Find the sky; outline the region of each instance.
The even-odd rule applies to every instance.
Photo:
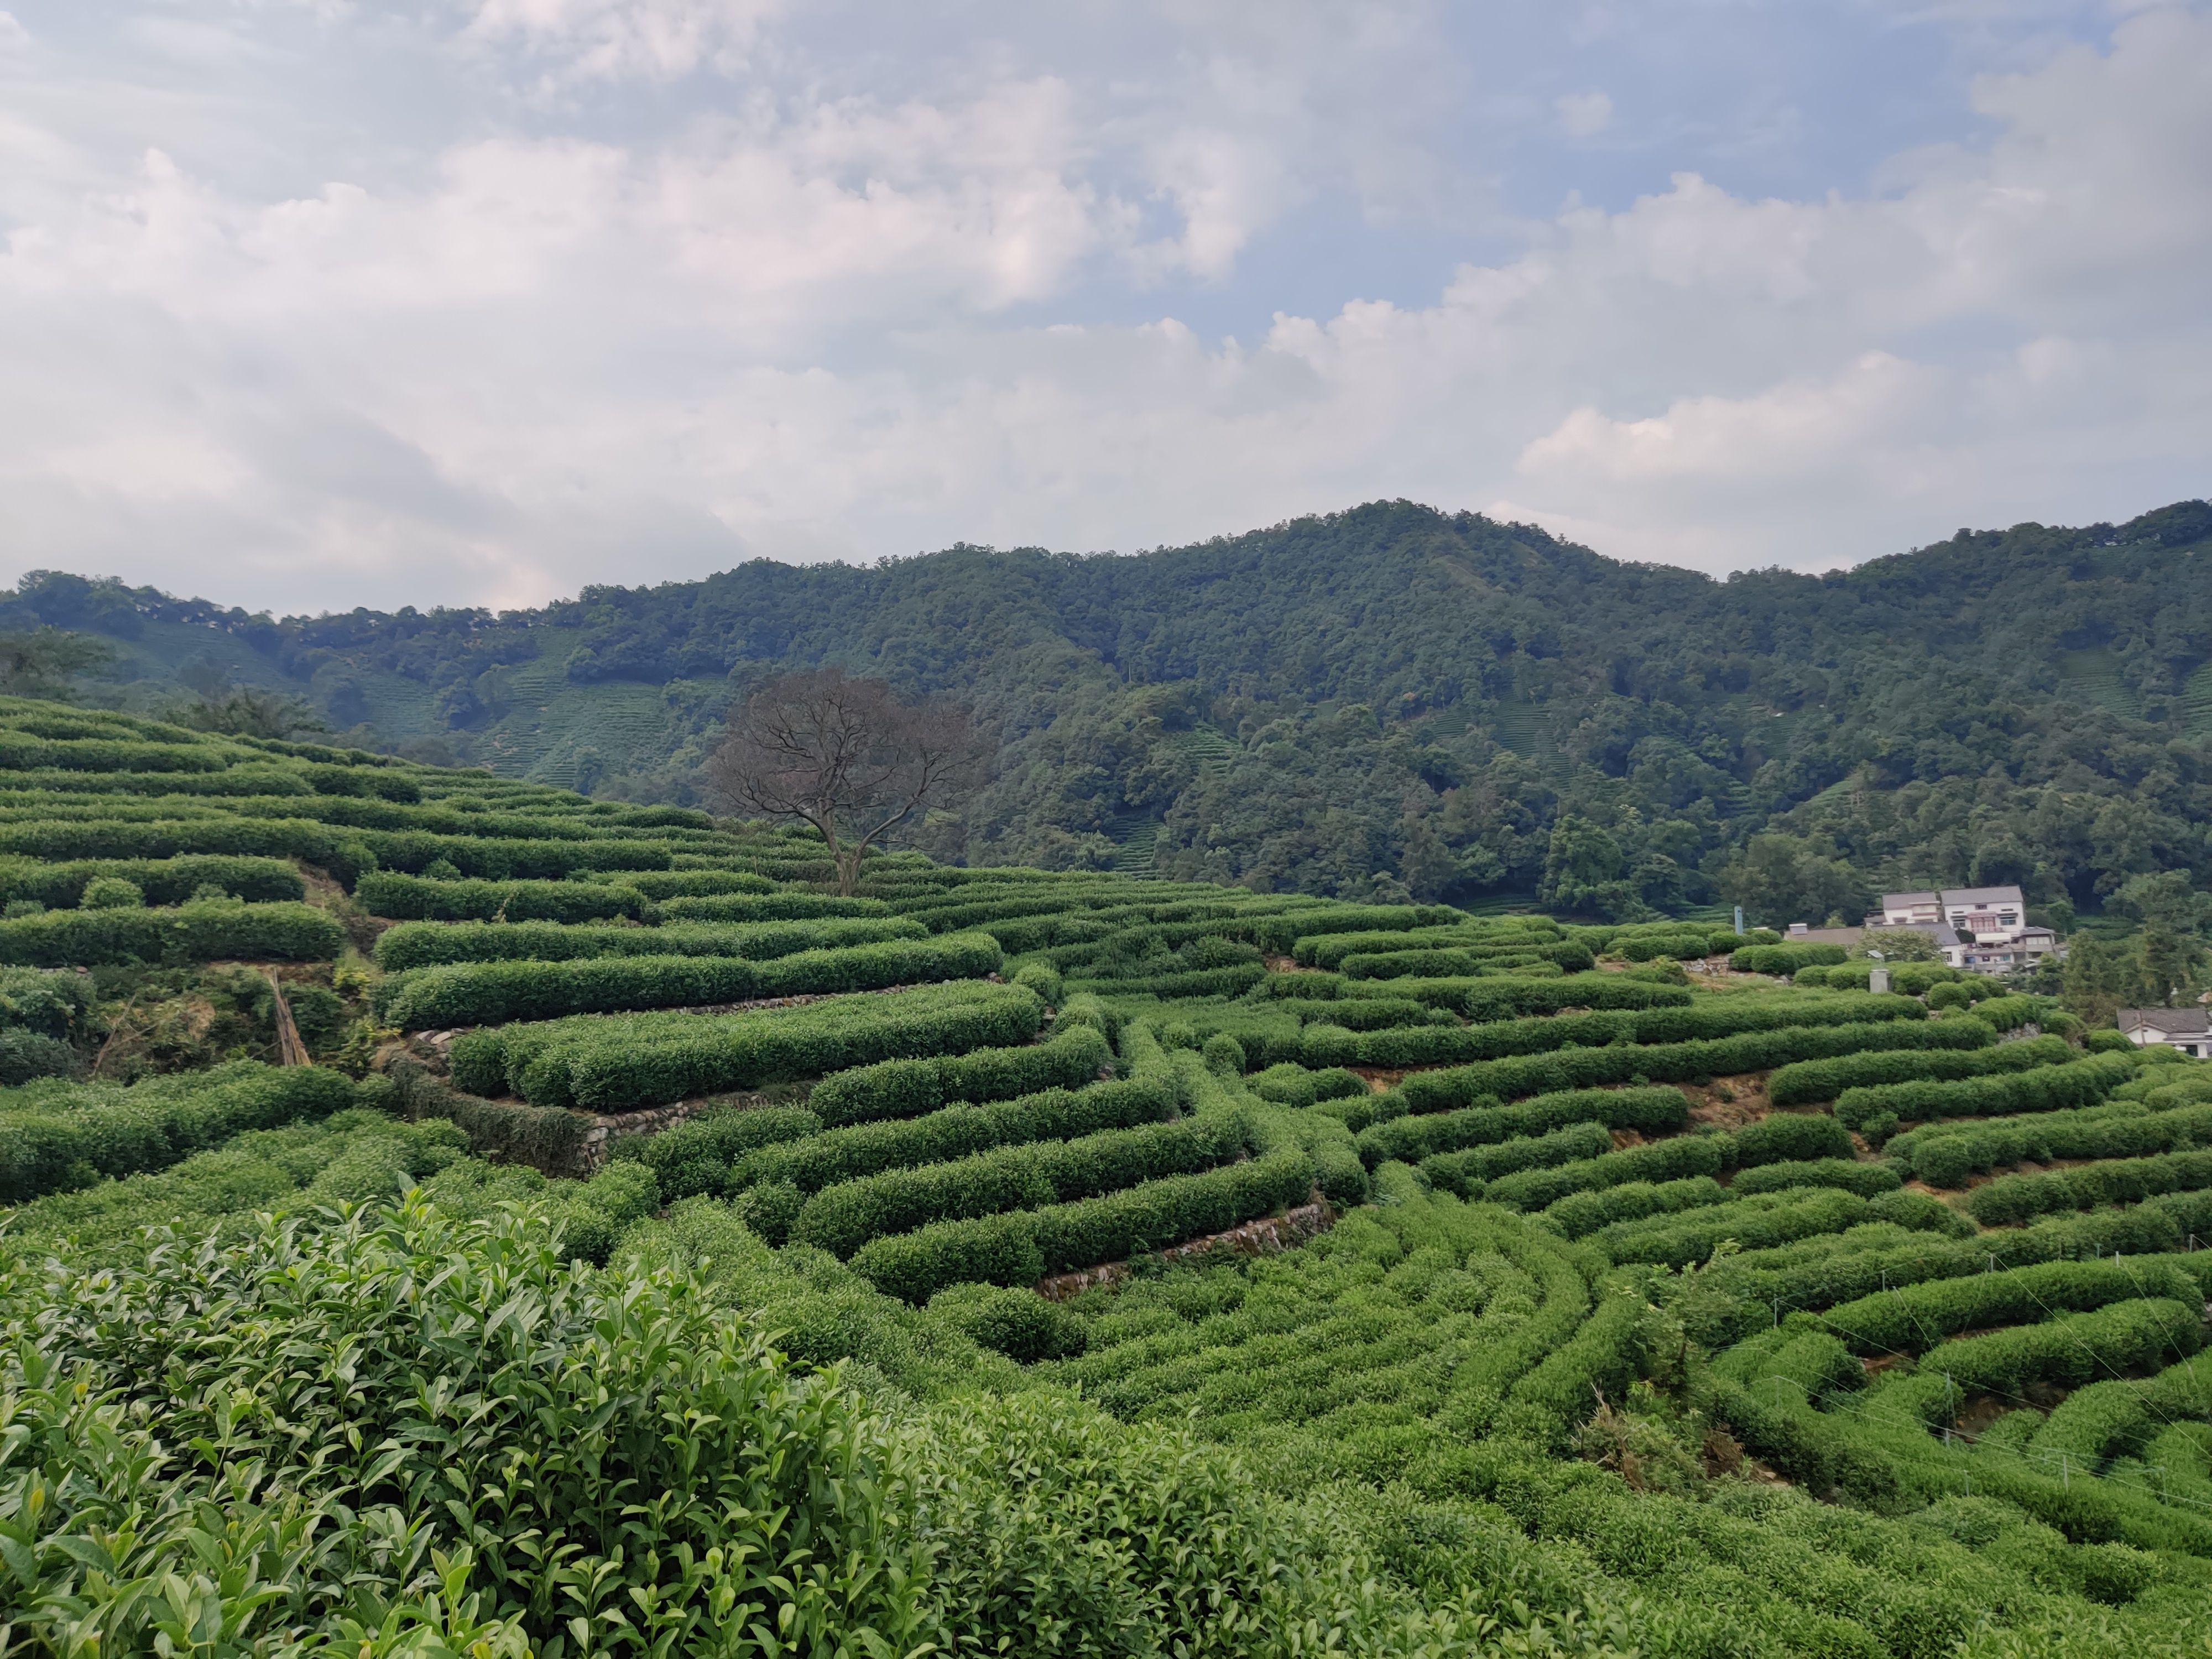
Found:
[[[963,543],[1131,553],[1398,496],[1540,525],[1613,556],[1701,568],[1834,568],[1981,527],[2114,520],[2212,489],[2212,3],[2069,3],[2067,0],[1192,0],[912,5],[813,0],[7,0],[0,15],[0,579],[61,568],[276,612],[538,604],[587,586],[688,580],[754,558],[867,561]]]

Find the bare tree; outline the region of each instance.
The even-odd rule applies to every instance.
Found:
[[[864,855],[920,813],[979,781],[990,755],[966,710],[942,704],[905,705],[881,679],[849,678],[835,667],[780,678],[757,690],[728,716],[729,734],[705,763],[709,783],[736,811],[804,822],[823,835],[836,866],[839,891],[849,896],[855,890]]]

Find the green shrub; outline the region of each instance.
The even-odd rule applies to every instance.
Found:
[[[1610,1225],[1593,1236],[1616,1263],[1645,1262],[1679,1268],[1705,1261],[1723,1240],[1747,1249],[1767,1248],[1842,1229],[1865,1217],[1868,1202],[1855,1194],[1835,1189],[1793,1190],[1740,1198],[1705,1211]]]
[[[67,1042],[20,1027],[0,1027],[0,1085],[13,1087],[42,1078],[73,1078],[80,1073],[83,1066],[77,1051]]]
[[[733,1189],[767,1181],[789,1182],[807,1195],[843,1181],[965,1157],[998,1146],[1076,1138],[1106,1131],[1171,1121],[1180,1109],[1174,1086],[1156,1079],[1100,1082],[1079,1090],[1050,1089],[980,1105],[959,1103],[913,1118],[866,1122],[798,1138],[776,1137],[776,1143],[743,1157],[727,1171],[727,1186]]]
[[[243,1060],[206,1072],[150,1081],[129,1090],[112,1085],[45,1085],[43,1092],[0,1104],[0,1202],[11,1204],[88,1184],[93,1180],[161,1170],[245,1131],[324,1117],[356,1103],[356,1085],[342,1073],[311,1066],[274,1068]]]
[[[975,1342],[1024,1364],[1079,1355],[1086,1346],[1087,1328],[1081,1319],[1031,1291],[972,1284],[956,1285],[937,1293],[928,1303],[928,1310]]]
[[[647,899],[632,887],[562,881],[439,880],[380,870],[362,875],[355,887],[355,899],[369,914],[393,919],[442,921],[544,921],[575,924],[620,916],[638,919],[647,915]]]
[[[58,863],[105,860],[171,860],[190,856],[300,858],[319,866],[342,882],[349,884],[376,864],[375,855],[355,833],[306,819],[216,817],[141,821],[118,816],[95,819],[34,820],[0,824],[0,857],[13,855]]]
[[[1243,1048],[1235,1039],[1225,1033],[1218,1033],[1206,1040],[1200,1052],[1204,1060],[1209,1069],[1222,1076],[1242,1078],[1246,1072],[1246,1058]]]
[[[1510,1174],[1595,1159],[1613,1150],[1612,1133],[1602,1122],[1584,1121],[1539,1136],[1526,1136],[1425,1158],[1419,1165],[1422,1173],[1433,1185],[1462,1197],[1479,1195],[1486,1183]]]
[[[1802,1062],[1778,1068],[1768,1079],[1769,1098],[1778,1107],[1832,1102],[1849,1089],[1922,1081],[1945,1081],[2061,1063],[2073,1057],[2073,1050],[2055,1036],[2030,1042],[1947,1050],[1878,1050],[1828,1060]]]
[[[1058,1007],[1064,997],[1064,985],[1060,974],[1048,963],[1027,963],[1012,975],[1013,982],[1028,986],[1050,1006]]]
[[[1733,933],[1716,934],[1701,928],[1684,928],[1673,931],[1619,937],[1608,945],[1608,953],[1618,955],[1630,962],[1646,963],[1662,957],[1680,961],[1737,948],[1741,942]]]
[[[1340,933],[1408,931],[1413,928],[1462,923],[1468,920],[1463,913],[1443,905],[1385,906],[1339,905],[1322,908],[1299,909],[1283,915],[1262,918],[1257,924],[1261,948],[1275,954],[1293,953],[1303,940]]]
[[[1743,1170],[1731,1183],[1732,1190],[1742,1195],[1806,1187],[1834,1187],[1870,1199],[1899,1189],[1902,1180],[1894,1170],[1884,1165],[1863,1164],[1849,1158],[1836,1157],[1802,1161],[1773,1162]]]
[[[1736,1132],[1732,1137],[1734,1162],[1746,1167],[1770,1163],[1851,1158],[1855,1150],[1849,1133],[1834,1118],[1823,1115],[1777,1113]]]
[[[94,989],[90,975],[81,972],[0,968],[0,1030],[14,1030],[63,1043],[83,1032],[93,1010]]]
[[[139,963],[175,963],[235,958],[252,960],[331,960],[338,955],[345,942],[343,928],[325,912],[301,903],[246,904],[234,901],[191,902],[171,909],[79,909],[0,921],[0,963],[59,968]]]
[[[616,956],[715,956],[763,960],[805,951],[927,936],[919,925],[897,917],[724,926],[684,925],[649,927],[536,923],[402,923],[386,931],[375,942],[374,960],[389,974],[440,964],[509,961],[565,961]]]
[[[2134,1158],[2212,1145],[2212,1106],[2186,1107],[2155,1115],[2131,1103],[2108,1102],[2101,1105],[2017,1118],[1939,1123],[1894,1138],[1886,1147],[1888,1157],[1921,1180],[1941,1188],[1962,1187],[1969,1176],[2017,1163]]]
[[[95,877],[86,884],[80,899],[82,908],[99,910],[140,908],[145,907],[146,896],[143,889],[125,878],[110,875]]]
[[[1443,1111],[1485,1095],[1504,1099],[1626,1082],[1686,1081],[1767,1069],[1795,1060],[1833,1055],[1872,1047],[1897,1048],[1916,1039],[1931,1048],[1966,1047],[1984,1040],[1967,1029],[1922,1025],[1848,1024],[1838,1025],[1789,1027],[1704,1042],[1615,1045],[1515,1057],[1410,1076],[1397,1089],[1366,1105],[1371,1115],[1354,1127],[1405,1113],[1423,1114]]]
[[[617,884],[635,890],[654,902],[698,896],[738,895],[760,896],[778,894],[777,884],[764,877],[747,872],[719,869],[715,870],[642,871],[623,872],[609,878]],[[855,911],[849,914],[882,914],[880,907],[871,905],[867,911]]]
[[[2196,1282],[2170,1262],[2149,1257],[2131,1261],[2058,1261],[1910,1285],[1832,1306],[1818,1319],[1817,1327],[1836,1334],[1858,1353],[1917,1352],[1960,1333],[1997,1326],[2027,1324],[2063,1312],[2089,1310],[2133,1298],[2188,1294]],[[1816,1318],[1812,1314],[1791,1316],[1802,1323]]]
[[[659,912],[665,920],[726,923],[743,923],[839,917],[882,917],[890,915],[890,908],[878,900],[799,891],[783,891],[757,895],[735,895],[672,897],[659,903]]]
[[[1266,969],[1256,964],[1138,976],[1075,981],[1082,988],[1109,993],[1140,993],[1164,999],[1188,999],[1236,995],[1252,988],[1265,976]]]
[[[1695,994],[1685,987],[1634,979],[1620,974],[1579,973],[1553,979],[1494,978],[1468,981],[1459,1010],[1478,1024],[1529,1015],[1553,1014],[1566,1009],[1627,1010],[1692,1006]]]
[[[1881,1115],[1916,1121],[1994,1115],[2014,1112],[2049,1111],[2097,1102],[2134,1074],[2136,1064],[2130,1055],[2092,1055],[2061,1065],[1945,1081],[1928,1080],[1846,1089],[1836,1100],[1835,1116],[1848,1127],[1857,1127]]]
[[[1270,1067],[1248,1079],[1249,1087],[1262,1098],[1288,1106],[1308,1107],[1322,1101],[1369,1094],[1368,1082],[1357,1073],[1340,1066],[1312,1071],[1294,1062],[1285,1062]]]
[[[1905,998],[1881,997],[1707,1000],[1701,1005],[1557,1016],[1459,1028],[1426,1027],[1365,1033],[1353,1044],[1359,1063],[1394,1067],[1453,1064],[1544,1053],[1571,1047],[1601,1048],[1619,1044],[1659,1046],[1713,1040],[1781,1028],[1924,1019],[1921,1006]]]
[[[1783,944],[1766,945],[1751,945],[1735,950],[1729,957],[1729,966],[1735,971],[1787,977],[1808,966],[1842,964],[1848,956],[1843,945],[1824,943]]]
[[[1042,1141],[997,1148],[952,1161],[889,1171],[827,1187],[810,1198],[791,1231],[793,1240],[819,1246],[845,1260],[878,1237],[908,1232],[934,1222],[968,1218],[1101,1196],[1163,1177],[1195,1174],[1222,1164],[1249,1149],[1249,1129],[1233,1116],[1218,1115],[1104,1132],[1066,1141]]]
[[[885,1119],[917,1117],[955,1100],[984,1101],[1006,1098],[1051,1088],[1075,1088],[1095,1079],[1110,1055],[1103,1037],[1093,1027],[1074,1026],[1039,1045],[998,1052],[974,1052],[956,1057],[890,1060],[842,1071],[815,1085],[808,1103],[831,1128]]]
[[[1460,948],[1407,949],[1347,954],[1332,965],[1351,980],[1387,980],[1409,976],[1436,977],[1473,975],[1508,962],[1549,962],[1567,973],[1587,973],[1595,960],[1586,947],[1572,944],[1550,944],[1525,950],[1499,951]]]
[[[877,1239],[854,1256],[853,1267],[883,1291],[920,1304],[954,1283],[1028,1284],[1047,1276],[1121,1260],[1228,1228],[1305,1200],[1312,1188],[1313,1165],[1304,1150],[1290,1148],[1200,1174],[1159,1180],[1096,1199],[970,1220],[940,1222],[908,1233]]]
[[[1686,1135],[1610,1152],[1596,1158],[1548,1169],[1530,1169],[1490,1182],[1480,1194],[1483,1200],[1526,1210],[1540,1210],[1571,1194],[1634,1182],[1655,1184],[1717,1174],[1728,1166],[1729,1148],[1725,1137],[1718,1135]],[[1430,1171],[1445,1160],[1425,1161],[1421,1168]]]
[[[455,1039],[448,1057],[455,1084],[474,1094],[518,1093],[535,1105],[623,1110],[867,1065],[894,1056],[953,1053],[1032,1037],[1042,1018],[1037,1000],[1027,988],[957,981],[950,985],[716,1017],[660,1014],[602,1016],[477,1030]],[[1045,1074],[1032,1087],[1061,1080]]]
[[[1638,1182],[1575,1194],[1559,1199],[1543,1212],[1543,1220],[1570,1239],[1577,1239],[1616,1225],[1729,1202],[1732,1194],[1710,1177],[1701,1176],[1661,1182]]]
[[[1970,998],[1978,992],[1995,994],[1995,985],[1936,961],[1886,963],[1893,991],[1917,996],[1927,994],[1934,986],[1966,981]],[[1809,966],[1798,969],[1792,977],[1796,984],[1863,991],[1869,988],[1873,963],[1860,961],[1830,966]]]
[[[1394,1119],[1361,1131],[1357,1140],[1363,1160],[1371,1168],[1392,1158],[1416,1164],[1434,1155],[1549,1133],[1583,1121],[1648,1133],[1677,1131],[1688,1122],[1688,1103],[1679,1088],[1653,1086],[1613,1090],[1576,1090],[1539,1095],[1510,1106],[1476,1105],[1454,1112]]]
[[[61,1274],[22,1305],[40,1332],[13,1402],[14,1420],[52,1449],[44,1468],[72,1502],[40,1510],[21,1561],[38,1564],[18,1616],[23,1637],[39,1648],[149,1652],[173,1604],[240,1651],[290,1647],[309,1632],[377,1652],[556,1653],[574,1640],[573,1583],[592,1584],[641,1650],[685,1656],[735,1649],[724,1620],[769,1620],[782,1651],[828,1651],[862,1628],[909,1652],[930,1631],[898,1520],[897,1450],[846,1390],[795,1375],[759,1330],[690,1275],[574,1274],[538,1218],[495,1214],[476,1223],[380,1207],[312,1230],[271,1228],[195,1259],[168,1252],[104,1279]],[[111,1479],[111,1468],[160,1467],[163,1447],[223,1447],[270,1487],[244,1497],[216,1458],[176,1460],[160,1479]],[[495,1478],[511,1485],[495,1506],[462,1498]],[[343,1573],[298,1570],[301,1550],[346,1565]],[[688,1495],[641,1515],[634,1500],[644,1492]],[[149,1389],[147,1378],[190,1376],[197,1389]],[[285,1402],[282,1415],[238,1409],[252,1400]],[[806,1557],[838,1565],[778,1577]],[[300,1387],[301,1376],[349,1378],[344,1386]],[[394,1522],[412,1541],[390,1548]]]
[[[560,879],[581,872],[668,870],[674,848],[668,842],[565,836],[559,839],[495,836],[482,825],[471,834],[437,834],[419,829],[388,830],[355,827],[349,830],[385,869],[426,873],[434,866],[448,866],[462,878],[495,881]],[[378,814],[345,813],[347,817],[404,817],[409,809],[386,806]],[[321,809],[325,815],[337,817],[331,809],[352,804],[333,801]]]
[[[2102,1204],[2133,1204],[2156,1194],[2203,1190],[2212,1187],[2212,1152],[2187,1152],[2132,1159],[2115,1159],[2044,1174],[2005,1176],[1974,1190],[1966,1200],[1970,1213],[1985,1227],[2013,1224],[2039,1215],[2070,1209],[2088,1209]]]
[[[1770,1307],[1817,1310],[1893,1291],[1903,1286],[2121,1251],[2135,1255],[2171,1250],[2182,1243],[2182,1233],[2171,1218],[2152,1208],[2045,1221],[2017,1231],[1975,1237],[1972,1224],[1954,1212],[1943,1212],[1949,1223],[1963,1224],[1965,1238],[1904,1235],[1878,1224],[1862,1229],[1870,1239],[1844,1234],[1805,1242],[1772,1255],[1750,1252],[1711,1265],[1704,1274],[1707,1287],[1753,1304],[1759,1324],[1765,1324]],[[1909,1220],[1895,1206],[1921,1195],[1900,1193],[1878,1199],[1868,1214],[1885,1210],[1891,1220]]]
[[[2105,1380],[2075,1389],[2044,1419],[2029,1443],[2033,1453],[2047,1461],[2064,1457],[2086,1473],[2106,1457],[2140,1452],[2159,1424],[2150,1410],[2141,1383],[2125,1380]]]
[[[820,1133],[822,1122],[813,1112],[797,1108],[715,1110],[687,1119],[654,1135],[632,1137],[615,1143],[609,1155],[612,1160],[641,1162],[653,1173],[661,1198],[670,1204],[698,1194],[722,1194],[731,1167],[763,1146],[787,1144]]]
[[[557,1018],[576,1014],[713,1005],[766,998],[874,989],[896,985],[978,978],[999,966],[999,946],[988,934],[973,933],[797,952],[758,962],[722,956],[624,956],[553,962],[505,961],[456,963],[416,969],[378,988],[380,1017],[404,1030]]]
[[[1624,1397],[1638,1370],[1648,1338],[1650,1310],[1643,1297],[1626,1284],[1607,1286],[1590,1318],[1565,1343],[1546,1356],[1532,1370],[1514,1382],[1498,1425],[1498,1433],[1560,1444],[1571,1427],[1591,1415],[1603,1400]]]
[[[745,1189],[735,1198],[732,1207],[745,1226],[773,1247],[781,1248],[787,1243],[791,1228],[804,1207],[805,1196],[789,1182],[762,1182]]]
[[[1989,1024],[1998,1032],[2010,1031],[2029,1024],[2051,1023],[2058,1006],[2051,999],[2023,995],[2008,995],[1978,1002],[1971,1011],[1972,1018]]]
[[[1926,1353],[1923,1362],[1923,1375],[1943,1377],[1959,1389],[2016,1395],[2031,1381],[2075,1385],[2196,1352],[2203,1344],[2202,1297],[2192,1290],[2191,1299],[2163,1298],[2120,1301],[2087,1313],[2063,1314],[2047,1322],[1947,1342]]]
[[[0,768],[12,772],[36,768],[102,772],[215,772],[228,765],[230,757],[212,747],[127,741],[111,738],[46,741],[14,731],[0,731]]]
[[[1121,1013],[1093,994],[1079,993],[1067,996],[1057,1007],[1054,1024],[1055,1032],[1072,1030],[1079,1025],[1087,1025],[1099,1031],[1110,1042],[1118,1042],[1123,1024]]]

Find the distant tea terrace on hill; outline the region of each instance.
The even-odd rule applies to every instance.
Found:
[[[2212,1372],[2203,1352],[2212,1240],[2212,1065],[2087,1026],[2057,1002],[1934,963],[1895,963],[1885,992],[1838,946],[1681,921],[1607,925],[889,854],[842,897],[810,836],[315,743],[228,738],[79,706],[0,699],[0,1626],[40,1653],[1261,1654],[2033,1656],[2202,1654],[2212,1578]]]

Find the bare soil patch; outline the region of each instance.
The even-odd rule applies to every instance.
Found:
[[[1708,1124],[1731,1130],[1763,1120],[1773,1109],[1767,1093],[1767,1073],[1760,1072],[1714,1079],[1709,1085],[1682,1084],[1678,1085],[1689,1101],[1692,1123]]]

